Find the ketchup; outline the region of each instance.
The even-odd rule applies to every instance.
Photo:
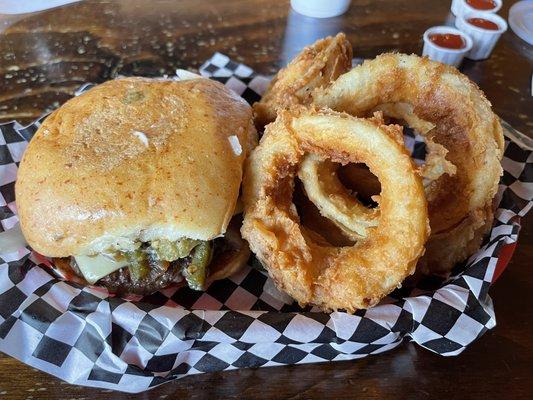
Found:
[[[492,0],[466,0],[467,4],[471,6],[473,8],[479,10],[491,10],[495,8],[496,7],[496,3]]]
[[[489,20],[488,20],[481,18],[468,18],[467,22],[477,27],[488,30],[498,30],[499,26],[495,23]]]
[[[465,42],[461,35],[454,34],[448,33],[444,33],[442,34],[431,34],[429,37],[430,41],[439,46],[444,48],[453,49],[461,49],[465,47]]]

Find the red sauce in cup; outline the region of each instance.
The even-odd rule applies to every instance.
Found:
[[[466,45],[465,41],[461,35],[448,33],[443,33],[441,34],[433,34],[429,35],[429,40],[439,47],[450,49],[463,49]]]
[[[472,25],[486,30],[499,30],[499,26],[495,23],[489,20],[488,20],[481,18],[468,18],[467,22]]]
[[[495,8],[496,8],[496,3],[492,0],[468,0],[465,2],[473,8],[479,10],[491,10]]]

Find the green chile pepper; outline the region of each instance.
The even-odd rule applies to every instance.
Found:
[[[202,242],[194,248],[190,264],[183,269],[183,274],[190,288],[197,290],[204,290],[205,288],[208,271],[208,266],[212,257],[212,247],[210,242]]]
[[[130,275],[133,281],[136,282],[145,277],[150,273],[150,269],[146,255],[141,249],[136,249],[136,250],[127,254],[129,264],[128,268],[129,268]]]
[[[185,238],[178,241],[174,242],[164,239],[156,240],[151,243],[151,246],[154,250],[158,257],[162,260],[168,261],[172,261],[189,256],[194,247],[195,247],[201,242],[197,240]]]

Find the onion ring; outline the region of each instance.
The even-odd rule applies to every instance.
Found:
[[[313,89],[326,85],[351,68],[352,58],[352,48],[344,33],[340,33],[333,37],[328,37],[320,40],[305,48],[284,68],[279,71],[271,82],[267,90],[263,95],[261,100],[253,105],[257,129],[262,129],[265,125],[275,120],[278,110],[287,109],[297,104],[308,104],[311,99],[311,93]]]
[[[428,244],[428,250],[423,261],[425,271],[442,274],[450,270],[455,264],[467,258],[475,249],[472,243],[479,243],[478,234],[449,235],[458,225],[470,232],[480,232],[480,214],[487,220],[492,219],[492,210],[488,211],[498,187],[499,178],[502,172],[500,162],[503,152],[503,133],[498,119],[491,109],[491,105],[480,90],[469,79],[454,68],[413,55],[393,54],[383,54],[343,75],[329,86],[315,90],[313,94],[314,103],[320,107],[327,107],[356,116],[364,116],[376,110],[381,110],[393,117],[404,119],[425,137],[428,154],[420,173],[429,180],[425,188],[433,237]],[[446,257],[437,256],[445,253]]]
[[[352,240],[356,240],[367,236],[367,228],[377,226],[379,217],[379,208],[372,209],[368,208],[353,198],[353,196],[340,181],[336,173],[337,166],[329,160],[324,160],[320,157],[314,154],[309,154],[304,157],[297,175],[303,183],[307,196],[317,207],[322,215],[330,220],[339,228],[343,231],[346,236]]]
[[[329,244],[333,246],[346,246],[353,245],[354,241],[349,239],[345,233],[340,229],[329,219],[322,216],[318,208],[309,199],[306,195],[302,183],[296,180],[293,195],[293,203],[295,204],[300,221],[300,224],[306,228],[317,233]]]
[[[337,170],[337,174],[340,180],[351,192],[356,194],[357,197],[361,196],[364,200],[365,198],[367,203],[372,200],[373,197],[379,195],[381,188],[379,181],[369,170],[364,164],[350,164],[341,167],[340,164],[336,164],[340,167]]]
[[[461,223],[447,231],[432,234],[426,245],[426,253],[419,261],[417,268],[423,275],[434,275],[447,277],[455,264],[466,259],[479,249],[484,237],[491,229],[494,217],[492,207],[489,203],[484,209],[478,209],[470,213]],[[435,260],[441,260],[437,264]]]
[[[304,186],[307,196],[320,211],[321,215],[329,219],[351,240],[356,240],[366,236],[366,227],[376,226],[380,210],[367,207],[357,200],[354,196],[340,181],[336,173],[337,165],[329,161],[322,161],[318,156],[310,155],[305,157],[298,174]],[[424,187],[429,187],[430,183],[444,174],[453,175],[456,171],[456,167],[444,158],[448,152],[443,146],[428,139],[426,144],[428,152],[424,165],[419,169],[419,173],[424,179]],[[348,173],[355,176],[350,176],[350,180],[357,182],[363,187],[374,182],[360,182],[366,178],[356,169],[350,169]],[[428,200],[432,199],[433,192],[426,192]],[[379,203],[379,196],[373,196],[373,200]],[[411,126],[419,124],[414,122]]]
[[[427,154],[424,165],[420,169],[421,176],[427,180],[432,181],[438,179],[441,175],[446,174],[453,176],[456,172],[456,166],[445,158],[448,151],[445,147],[434,141],[431,131],[435,128],[435,124],[420,118],[414,113],[413,106],[407,103],[385,103],[377,106],[373,111],[380,111],[389,117],[405,121],[407,125],[422,135],[425,139]]]
[[[245,216],[241,232],[278,287],[297,300],[300,305],[313,304],[324,310],[344,309],[350,312],[373,305],[401,284],[406,277],[414,272],[417,261],[424,251],[424,245],[429,234],[427,207],[421,178],[415,173],[415,166],[405,147],[397,142],[387,131],[396,128],[381,125],[374,119],[361,119],[327,110],[281,111],[276,121],[268,126],[260,143],[247,161],[243,189]],[[351,162],[364,162],[381,182],[380,216],[378,226],[368,228],[368,236],[352,246],[334,247],[327,244],[300,224],[300,220],[292,200],[295,176],[306,154],[313,154],[344,164]]]

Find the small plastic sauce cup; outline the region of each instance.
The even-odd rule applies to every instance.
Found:
[[[433,60],[457,67],[460,65],[465,55],[469,52],[473,45],[472,40],[468,35],[455,28],[444,26],[438,26],[427,29],[423,36],[424,43],[423,52],[423,56],[427,56]],[[457,49],[448,48],[440,46],[433,42],[430,37],[435,34],[449,34],[460,35],[464,42],[464,47]]]
[[[468,3],[467,0],[452,0],[451,11],[454,15],[458,17],[470,12],[480,12],[478,11],[485,12],[496,13],[502,6],[502,0],[490,0],[495,3],[495,7],[491,9],[485,10],[478,9]]]
[[[457,18],[455,24],[457,28],[472,38],[473,44],[472,48],[466,56],[468,58],[474,60],[482,60],[488,58],[500,37],[507,29],[507,23],[503,18],[495,14],[488,12],[469,12]],[[469,20],[475,18],[480,18],[498,25],[498,30],[491,30],[479,27],[469,22]]]

